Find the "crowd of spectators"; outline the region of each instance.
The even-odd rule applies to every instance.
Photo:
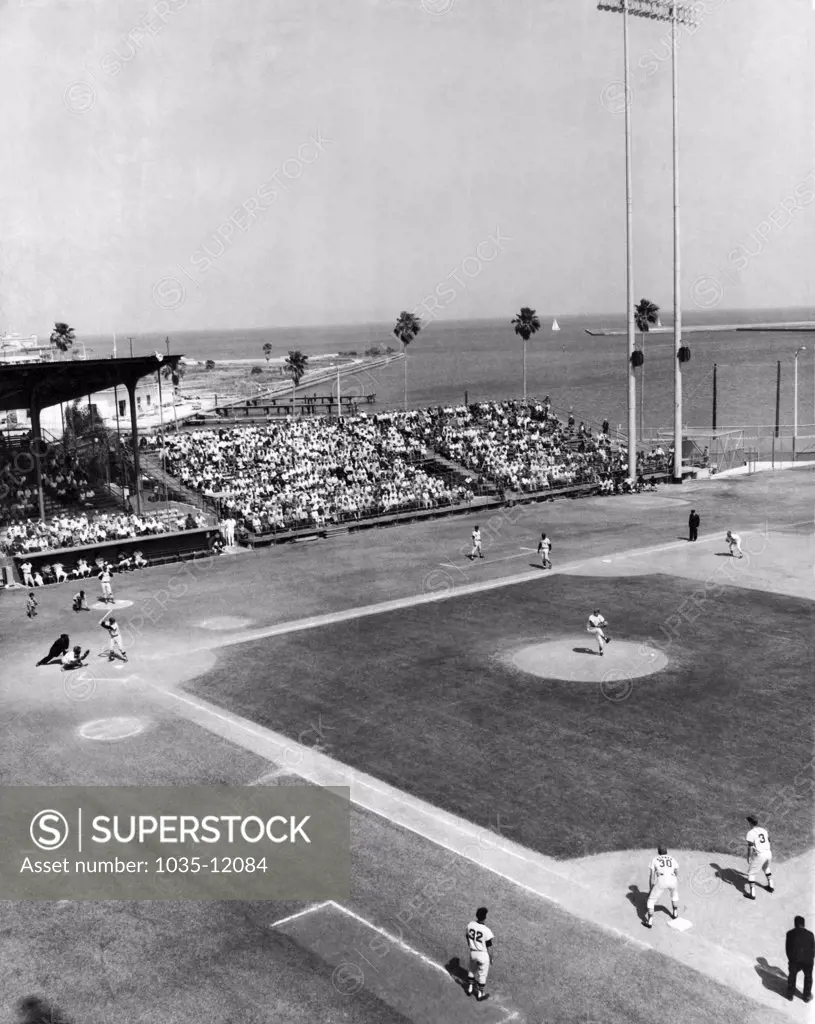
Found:
[[[411,509],[429,509],[472,502],[475,492],[484,487],[504,492],[533,494],[586,484],[606,495],[640,489],[644,476],[666,471],[674,450],[658,448],[638,457],[638,480],[629,479],[626,448],[612,441],[606,421],[599,430],[555,416],[548,396],[541,401],[490,401],[463,406],[329,418],[301,418],[271,423],[142,437],[139,444],[163,458],[165,469],[187,487],[210,499],[221,519],[255,535],[335,524]],[[44,522],[36,521],[36,492],[31,482],[20,480],[17,494],[12,488],[5,501],[13,519],[0,539],[0,550],[12,554],[81,546],[206,526],[206,518],[183,513],[66,513]],[[64,504],[94,497],[89,480],[71,458],[49,455],[42,461],[45,487]],[[436,456],[450,465],[445,473]]]
[[[422,440],[423,444],[471,471],[479,481],[489,480],[505,491],[531,493],[583,484],[594,485],[601,494],[637,489],[642,484],[627,478],[627,448],[612,443],[606,423],[594,433],[582,422],[576,426],[572,415],[565,424],[554,414],[548,397],[526,404],[516,401],[486,402],[463,406],[432,409],[401,414],[401,429]],[[660,448],[638,459],[638,476],[658,471],[665,465],[666,453]]]
[[[201,528],[207,525],[206,517],[197,514],[170,511],[160,514],[138,515],[121,513],[67,514],[43,521],[29,519],[11,522],[0,536],[0,551],[10,555],[75,547],[94,546],[101,543],[138,537]]]
[[[4,505],[10,515],[15,516],[37,515],[39,506],[36,485],[36,476],[34,456],[27,452],[12,452],[7,450],[0,455],[0,479],[5,500]],[[76,462],[72,456],[49,450],[42,458],[41,469],[44,492],[63,504],[90,504],[95,496],[95,490],[87,474]]]
[[[359,415],[338,420],[304,419],[259,426],[206,430],[166,436],[163,441],[166,469],[187,486],[219,502],[222,517],[232,515],[254,534],[324,525],[413,508],[433,508],[472,500],[473,491],[425,471],[420,464],[425,454],[421,439],[400,428],[392,417]],[[159,450],[163,440],[155,438],[152,444]]]

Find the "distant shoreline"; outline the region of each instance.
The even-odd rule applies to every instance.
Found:
[[[800,321],[798,322],[785,322],[742,324],[703,325],[682,324],[682,333],[697,333],[739,331],[749,331],[753,332],[768,331],[799,331],[810,330],[815,331],[815,321]],[[626,336],[627,329],[585,329],[585,333],[594,336]],[[651,327],[647,333],[651,334],[672,334],[675,329],[671,326]]]

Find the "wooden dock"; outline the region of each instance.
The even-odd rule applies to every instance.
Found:
[[[334,395],[299,395],[295,403],[290,396],[284,396],[250,399],[243,402],[218,405],[191,418],[193,422],[200,422],[205,419],[209,421],[247,421],[294,416],[337,415],[337,401]],[[341,396],[341,414],[346,415],[353,415],[358,413],[361,404],[373,405],[376,400],[376,393],[370,393],[362,396],[353,395]]]

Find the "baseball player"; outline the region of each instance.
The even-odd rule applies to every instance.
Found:
[[[90,609],[87,603],[84,590],[80,590],[79,592],[73,595],[72,602],[72,608],[74,612],[89,611]]]
[[[107,631],[109,635],[109,661],[113,661],[116,657],[120,657],[123,661],[127,662],[128,658],[126,653],[123,649],[121,643],[121,635],[119,627],[115,619],[107,611],[100,621],[99,625]]]
[[[729,547],[731,557],[743,558],[743,552],[741,546],[741,539],[740,535],[733,533],[728,529],[726,537],[726,541]],[[738,555],[734,555],[737,550]]]
[[[482,540],[479,526],[477,524],[472,531],[472,550],[470,556],[470,560],[474,560],[476,556],[483,559],[482,544]]]
[[[112,593],[111,582],[111,575],[106,563],[102,568],[98,575],[102,592],[102,601],[105,603],[115,603]]]
[[[600,612],[600,608],[596,608],[593,613],[589,617],[587,625],[587,631],[594,634],[597,640],[600,655],[604,656],[604,645],[610,644],[610,639],[606,634],[604,629],[608,624]]]
[[[84,663],[90,653],[89,649],[83,653],[80,645],[75,645],[72,650],[63,655],[62,660],[62,667],[63,671],[70,671],[84,666]]]
[[[647,928],[652,928],[655,906],[656,902],[666,889],[670,892],[672,905],[672,918],[677,919],[679,914],[678,878],[679,866],[675,858],[669,855],[665,846],[659,846],[657,856],[652,859],[649,869],[649,892],[644,923]]]
[[[542,569],[552,569],[552,564],[550,556],[552,548],[551,540],[547,537],[546,533],[542,533],[538,546],[537,552],[540,557]]]
[[[27,561],[20,566],[20,570],[23,576],[23,585],[32,589],[35,585],[32,573],[33,567],[31,561]]]
[[[755,899],[755,878],[757,870],[761,869],[765,873],[767,884],[767,891],[772,894],[774,890],[771,870],[772,860],[772,855],[769,832],[766,828],[760,826],[755,816],[750,816],[746,819],[751,827],[746,836],[747,848],[747,882],[744,895],[750,899]]]
[[[481,907],[476,911],[475,920],[470,921],[467,925],[465,934],[469,952],[469,966],[466,993],[469,997],[475,991],[476,1001],[483,1001],[490,996],[484,991],[492,958],[494,957],[494,935],[490,929],[485,923],[488,912],[487,908]]]
[[[32,590],[30,591],[26,600],[26,611],[27,617],[32,618],[37,615],[37,608],[38,602]]]

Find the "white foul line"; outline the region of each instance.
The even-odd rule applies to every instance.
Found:
[[[255,780],[249,783],[250,786],[258,786],[263,784],[268,781],[281,776],[290,773],[288,768],[278,767],[265,773]]]
[[[331,906],[384,937],[405,951],[417,957],[425,963],[450,978],[450,974],[445,967],[433,960],[382,928],[374,924],[355,912],[333,900],[329,900],[313,905],[273,923],[268,927],[276,928],[329,906]]]
[[[338,910],[344,913],[365,926],[386,938],[405,951],[414,955],[431,967],[444,974],[448,979],[452,980],[449,973],[445,967],[415,949],[401,939],[393,935],[386,930],[377,926],[348,908],[332,900],[328,902]]]
[[[333,901],[325,901],[318,904],[313,905],[273,923],[268,927],[276,928],[321,909],[330,904],[333,904]]]

